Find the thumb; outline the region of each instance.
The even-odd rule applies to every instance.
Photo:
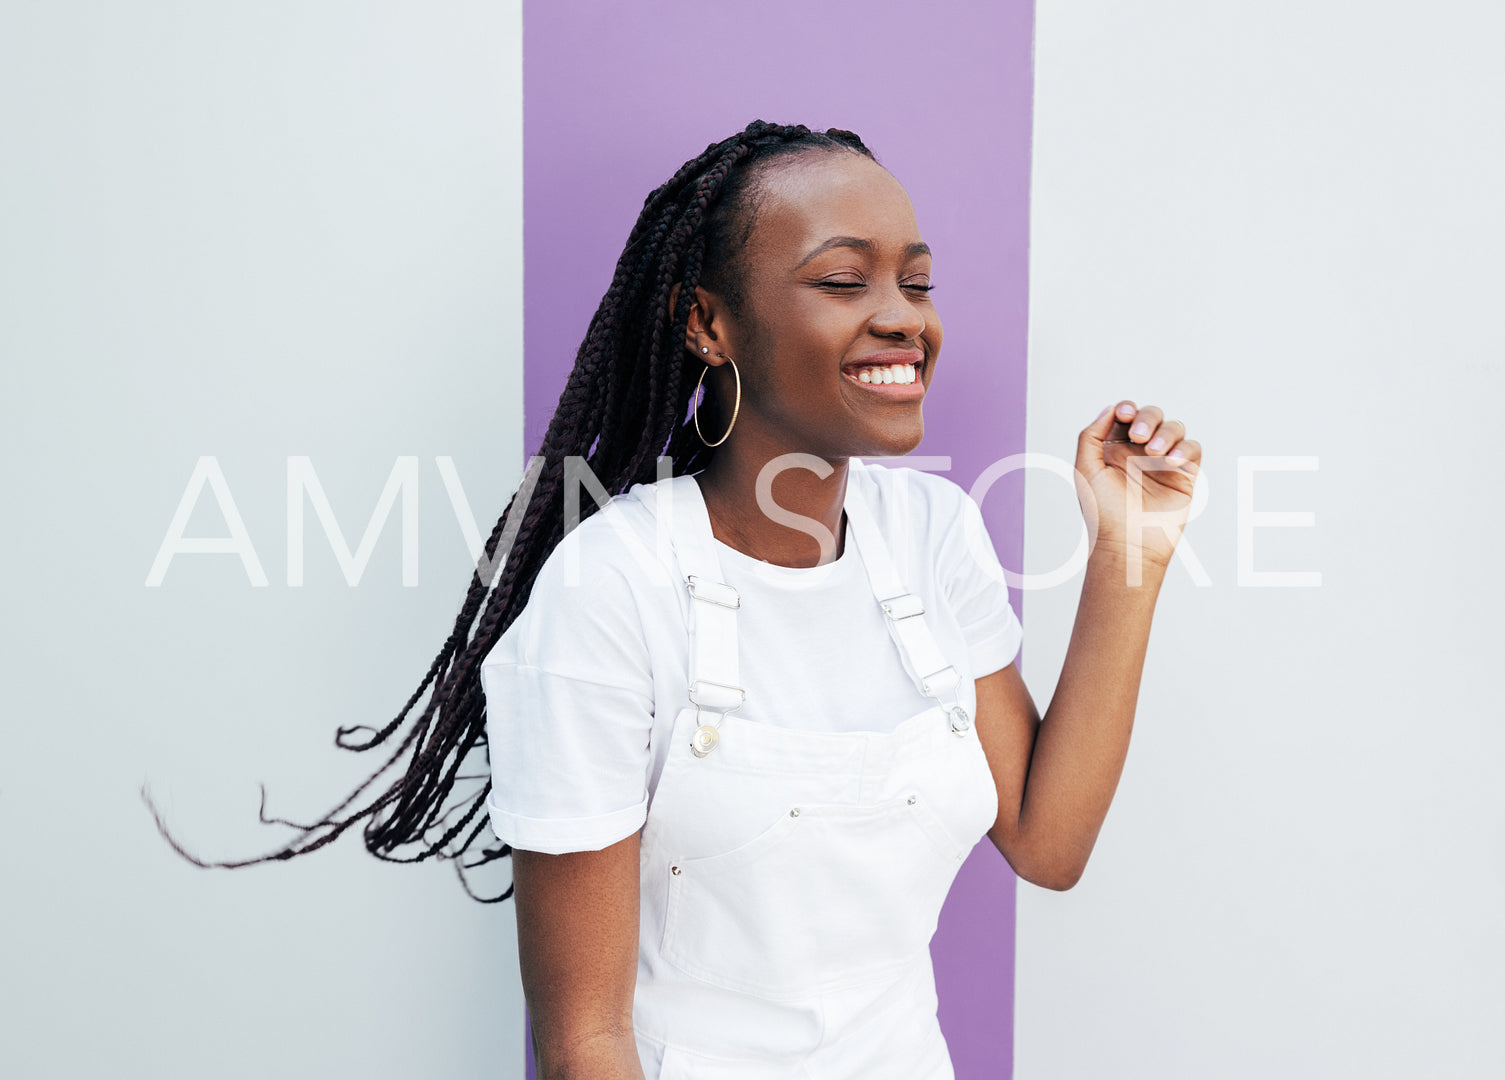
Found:
[[[1083,430],[1082,435],[1085,440],[1100,443],[1106,439],[1117,421],[1116,410],[1127,403],[1123,402],[1117,402],[1104,408],[1092,422]]]

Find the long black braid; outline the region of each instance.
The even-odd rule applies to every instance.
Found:
[[[486,708],[479,665],[527,604],[536,575],[565,533],[564,459],[580,456],[610,495],[656,480],[660,456],[669,457],[675,476],[700,471],[712,456],[686,420],[701,367],[684,363],[686,327],[696,287],[702,283],[724,299],[734,316],[745,308],[742,262],[758,211],[756,175],[768,161],[815,151],[846,151],[875,156],[851,131],[775,125],[756,120],[738,134],[713,144],[648,195],[620,257],[610,286],[592,318],[538,453],[486,542],[483,566],[489,567],[499,547],[507,554],[493,585],[477,567],[453,629],[422,681],[397,716],[382,728],[338,728],[336,745],[364,752],[388,743],[408,721],[414,705],[432,687],[428,702],[382,766],[319,821],[305,825],[266,815],[263,788],[261,821],[295,827],[301,834],[275,852],[247,860],[208,862],[188,853],[169,833],[146,788],[144,796],[164,837],[181,855],[198,865],[231,868],[290,858],[318,850],[359,821],[368,852],[396,863],[450,858],[469,896],[490,904],[512,896],[511,886],[495,897],[477,897],[463,871],[511,855],[508,844],[484,842],[468,862],[463,857],[488,829],[483,811],[491,780],[469,797],[445,806],[458,780],[483,779],[460,771],[475,750],[485,747]],[[366,795],[406,754],[407,768],[378,793]],[[596,510],[593,500],[583,500],[582,517]],[[504,713],[508,702],[490,702],[493,713]],[[676,284],[680,291],[671,311],[670,298]]]

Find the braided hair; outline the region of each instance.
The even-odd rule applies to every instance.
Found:
[[[586,466],[611,496],[657,478],[660,456],[668,456],[674,476],[701,470],[713,456],[687,421],[700,367],[685,364],[684,340],[696,287],[703,284],[721,297],[735,316],[745,308],[744,257],[757,215],[758,174],[772,161],[813,152],[853,152],[877,160],[858,136],[850,131],[769,124],[758,120],[688,161],[647,197],[617,263],[612,281],[589,325],[539,451],[486,542],[483,566],[489,569],[500,545],[505,560],[493,585],[477,568],[451,633],[399,714],[379,730],[363,726],[338,728],[335,741],[342,749],[368,751],[389,743],[409,723],[386,762],[321,819],[308,825],[267,816],[263,786],[260,821],[295,827],[300,834],[276,852],[247,860],[207,862],[189,853],[171,836],[145,788],[142,792],[162,834],[179,854],[198,865],[231,868],[303,855],[322,848],[361,820],[365,848],[387,862],[451,859],[464,889],[474,899],[490,904],[512,897],[512,886],[494,897],[477,896],[464,872],[512,854],[506,843],[486,844],[465,860],[488,826],[483,810],[492,782],[446,807],[458,781],[484,778],[460,770],[486,743],[487,706],[480,678],[480,663],[525,607],[540,568],[565,534],[566,458],[584,458]],[[378,781],[406,756],[406,770],[373,793]],[[425,691],[432,691],[420,715],[410,721],[409,715]],[[504,723],[507,701],[488,703]],[[597,509],[587,500],[582,517]]]

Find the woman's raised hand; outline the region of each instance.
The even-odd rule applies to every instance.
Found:
[[[1123,401],[1105,410],[1079,434],[1076,464],[1078,496],[1090,528],[1095,520],[1095,546],[1106,544],[1132,558],[1144,558],[1162,567],[1167,566],[1187,519],[1195,479],[1200,469],[1202,445],[1186,437],[1186,427],[1178,420],[1166,420],[1161,409],[1150,404],[1139,408],[1131,401]]]

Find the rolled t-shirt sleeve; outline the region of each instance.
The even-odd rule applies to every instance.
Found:
[[[582,532],[600,533],[582,526],[566,537],[540,571],[527,605],[481,664],[492,784],[486,805],[494,834],[513,848],[550,853],[599,850],[632,834],[645,823],[654,698],[649,653],[630,585],[620,567],[600,558],[599,544],[590,541],[572,551]]]
[[[958,505],[943,545],[944,557],[942,562],[948,596],[966,640],[973,677],[981,677],[1001,669],[1015,660],[1022,641],[1022,625],[1009,603],[1007,582],[980,510],[966,492],[957,487]]]

